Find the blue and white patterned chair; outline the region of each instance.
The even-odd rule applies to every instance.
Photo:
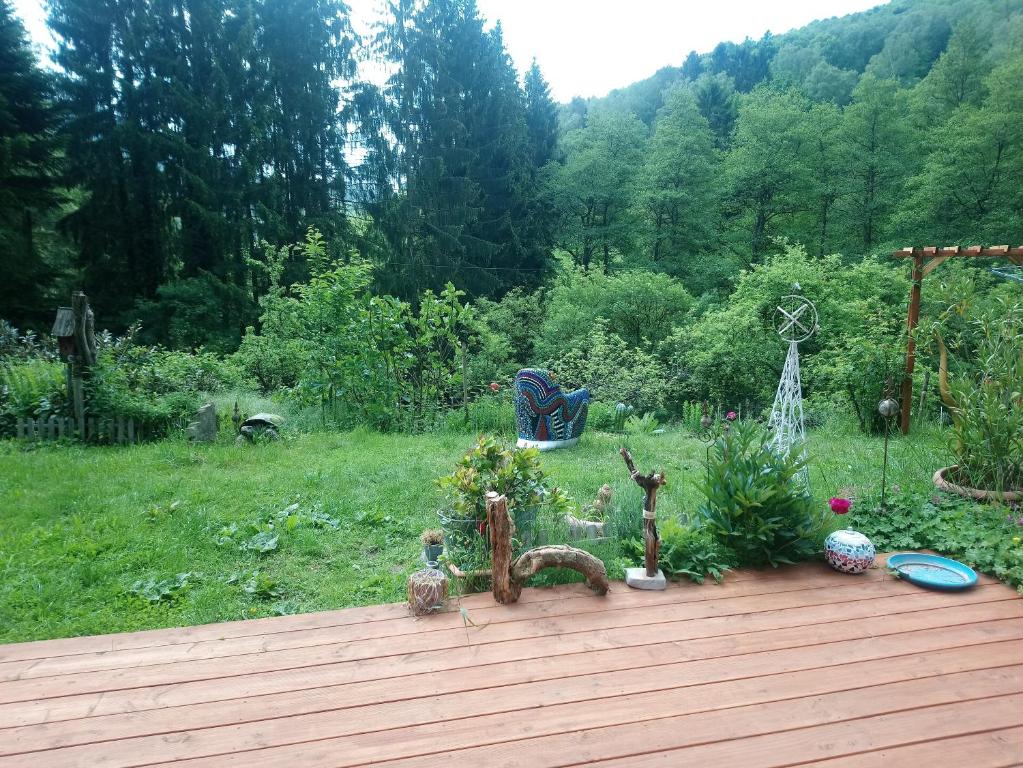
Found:
[[[515,407],[519,438],[517,445],[521,447],[534,447],[545,450],[575,445],[584,429],[588,410],[589,394],[585,388],[565,394],[557,384],[553,382],[548,372],[538,369],[527,368],[519,371],[515,378]]]

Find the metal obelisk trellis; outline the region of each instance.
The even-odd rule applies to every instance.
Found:
[[[818,327],[818,315],[815,306],[805,298],[796,294],[783,297],[775,312],[776,329],[780,337],[789,342],[788,351],[768,424],[774,433],[772,447],[780,453],[788,453],[793,445],[798,445],[805,459],[805,432],[798,349],[798,344],[813,335]],[[809,491],[809,478],[805,465],[800,474],[804,487]]]

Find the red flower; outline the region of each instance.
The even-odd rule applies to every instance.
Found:
[[[500,385],[496,382],[491,382],[489,385],[490,390],[494,392],[498,392],[500,388]]]
[[[834,497],[829,500],[830,509],[836,514],[842,515],[849,512],[851,505],[850,500],[844,498]]]
[[[733,421],[737,418],[737,414],[733,411],[729,411],[726,415],[726,419],[729,421]]]

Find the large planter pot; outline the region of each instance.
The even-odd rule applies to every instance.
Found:
[[[1023,490],[1003,491],[980,489],[964,486],[951,482],[948,478],[954,476],[958,466],[952,466],[937,470],[933,477],[933,482],[938,489],[945,492],[980,501],[991,501],[1012,502],[1023,501]]]

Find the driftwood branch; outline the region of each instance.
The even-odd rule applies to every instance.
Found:
[[[657,472],[646,475],[640,474],[629,451],[623,446],[620,452],[633,480],[643,489],[645,495],[643,512],[644,524],[644,547],[646,576],[651,577],[657,576],[660,541],[656,526],[656,518],[655,514],[657,490],[667,482],[663,472]]]
[[[531,576],[543,569],[557,567],[575,570],[585,577],[587,586],[600,596],[608,593],[609,585],[604,564],[597,558],[582,550],[562,545],[542,546],[527,551],[512,562],[512,539],[514,532],[514,525],[508,512],[506,498],[490,491],[486,497],[487,516],[491,548],[492,566],[491,573],[493,594],[496,601],[503,604],[516,602],[520,596],[523,585]]]
[[[609,589],[609,584],[604,563],[591,554],[579,549],[563,545],[550,545],[531,549],[519,556],[511,566],[511,579],[520,584],[536,573],[546,568],[565,568],[577,571],[586,578],[586,586],[599,595],[605,595]]]

